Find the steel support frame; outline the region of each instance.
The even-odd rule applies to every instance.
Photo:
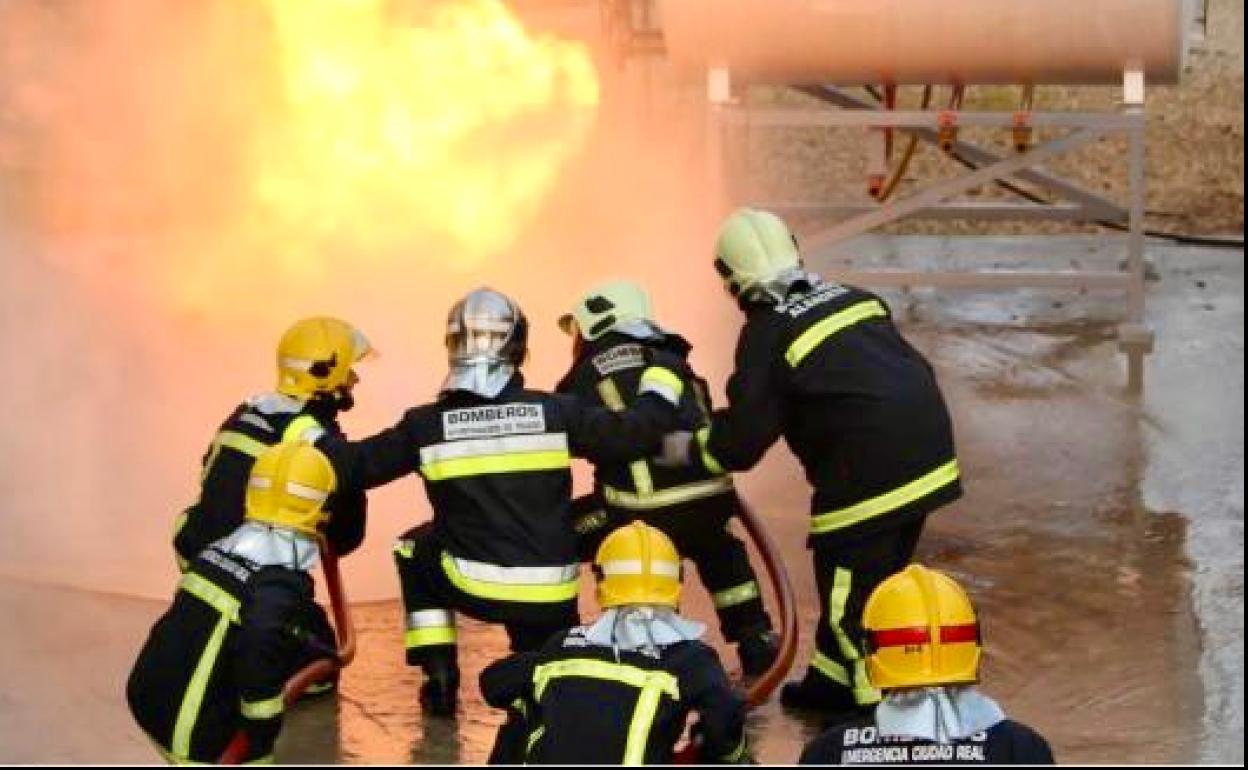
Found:
[[[974,167],[955,177],[927,184],[904,198],[880,204],[733,200],[786,213],[809,211],[845,216],[837,223],[803,239],[804,252],[812,256],[828,253],[836,244],[907,217],[985,220],[1043,220],[1085,222],[1112,222],[1125,227],[1125,269],[1116,271],[892,270],[837,271],[842,280],[872,286],[927,286],[989,289],[1044,288],[1118,291],[1125,295],[1124,317],[1119,326],[1119,346],[1127,358],[1127,390],[1137,395],[1143,388],[1143,359],[1153,348],[1153,333],[1144,318],[1144,132],[1145,128],[1143,72],[1129,68],[1124,74],[1124,100],[1116,112],[986,112],[937,110],[921,111],[887,110],[832,86],[810,86],[797,89],[838,109],[773,108],[753,109],[739,107],[731,96],[730,72],[713,68],[708,74],[711,164],[722,167],[727,130],[744,124],[751,129],[772,127],[889,128],[913,134],[924,142],[937,143],[939,129],[950,125],[1013,128],[1020,126],[1065,128],[1069,132],[1012,155],[1002,155],[965,141],[954,141],[951,151]],[[1119,204],[1038,167],[1044,161],[1110,135],[1125,135],[1128,145],[1126,206]],[[1062,201],[1051,204],[955,200],[956,196],[986,183],[1013,177],[1044,189]],[[723,175],[723,168],[713,168],[712,174]]]

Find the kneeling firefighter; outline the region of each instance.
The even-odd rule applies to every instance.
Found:
[[[555,636],[536,652],[515,654],[486,668],[480,676],[481,692],[490,706],[509,709],[509,721],[501,730],[490,762],[597,765],[606,764],[670,764],[691,712],[699,716],[694,733],[707,762],[736,763],[750,761],[744,726],[745,699],[733,688],[714,650],[699,639],[705,631],[703,624],[686,619],[677,613],[681,590],[681,562],[673,544],[662,532],[639,521],[613,531],[603,540],[595,560],[599,603],[604,611],[596,621]]]
[[[435,402],[410,409],[395,426],[360,442],[326,444],[347,485],[372,488],[413,472],[422,474],[434,519],[403,534],[394,550],[405,610],[407,663],[425,669],[420,701],[429,713],[454,714],[459,682],[454,609],[484,621],[504,624],[513,650],[533,650],[552,634],[577,623],[578,565],[575,534],[570,521],[571,457],[578,456],[601,462],[623,462],[658,451],[663,433],[681,425],[676,409],[684,384],[673,372],[657,365],[645,370],[638,382],[639,396],[633,409],[618,413],[582,405],[576,398],[526,389],[519,369],[527,354],[528,322],[518,306],[506,295],[481,287],[457,301],[448,314],[445,338],[451,367]]]
[[[307,443],[282,443],[263,451],[253,465],[246,490],[245,521],[235,531],[201,551],[182,576],[172,605],[153,627],[128,679],[127,698],[132,714],[165,759],[175,763],[215,763],[238,731],[246,732],[249,747],[245,762],[272,761],[271,752],[283,721],[283,687],[293,674],[317,658],[333,658],[336,652],[311,631],[321,613],[308,572],[317,565],[319,530],[326,516],[323,505],[336,486],[333,468],[323,454]]]
[[[336,416],[354,405],[353,389],[359,379],[353,366],[374,353],[368,339],[350,324],[335,318],[317,317],[298,320],[281,336],[276,353],[278,378],[276,390],[253,396],[239,406],[223,421],[203,457],[199,499],[177,518],[174,540],[175,555],[182,570],[203,548],[234,531],[243,520],[244,496],[252,464],[267,448],[280,442],[303,440],[313,444],[324,435],[342,435]],[[365,535],[366,499],[362,493],[341,490],[328,501],[325,509],[334,512],[326,536],[340,557],[357,548]]]
[[[726,640],[736,643],[744,674],[759,675],[768,669],[777,655],[777,643],[745,545],[728,528],[742,506],[729,474],[712,472],[700,467],[660,467],[647,458],[628,463],[598,464],[595,469],[595,494],[574,501],[578,531],[582,539],[582,555],[588,558],[604,536],[614,528],[638,519],[658,529],[672,539],[681,555],[693,561],[711,597]],[[569,314],[560,319],[560,327],[574,338],[574,362],[556,390],[619,411],[635,401],[638,382],[647,367],[657,362],[677,373],[685,386],[680,408],[686,419],[700,425],[708,419],[710,404],[706,383],[686,363],[691,347],[681,336],[662,329],[655,321],[650,297],[637,283],[616,280],[594,287],[585,294]]]
[[[884,693],[872,716],[835,726],[811,742],[801,754],[800,764],[951,764],[966,765],[1055,764],[1048,742],[1028,726],[1007,718],[997,703],[977,690],[982,652],[982,637],[975,609],[963,588],[946,574],[915,564],[882,582],[868,598],[862,622],[866,635],[867,669],[870,682]]]

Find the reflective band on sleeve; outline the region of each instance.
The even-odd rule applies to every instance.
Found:
[[[404,634],[404,648],[409,650],[431,646],[448,645],[454,645],[457,640],[457,629],[453,627],[444,627],[440,628],[424,628],[408,629]]]
[[[436,444],[421,449],[421,474],[431,482],[452,478],[497,473],[569,469],[571,463],[566,434],[553,433],[464,440]]]
[[[183,575],[179,582],[179,589],[185,591],[211,606],[225,617],[228,621],[236,623],[239,621],[239,612],[240,604],[239,600],[212,582],[195,573],[191,572]]]
[[[528,737],[526,745],[526,760],[532,751],[534,746],[541,738],[544,734],[545,730],[545,725],[541,725],[534,730],[532,732]]]
[[[818,514],[812,517],[811,534],[821,534],[840,529],[895,510],[922,498],[959,479],[959,467],[956,459],[948,462],[927,474],[892,491],[839,510]]]
[[[726,471],[723,467],[710,452],[708,447],[710,435],[710,427],[706,426],[696,431],[695,438],[701,457],[703,464],[707,471],[717,475],[725,475]]]
[[[507,567],[452,557],[449,553],[443,552],[441,559],[442,567],[447,577],[459,590],[476,597],[504,601],[531,602],[561,602],[575,599],[579,592],[577,577],[580,566],[576,564],[547,567]]]
[[[625,405],[613,378],[608,376],[599,382],[596,388],[604,404],[614,412],[624,411]],[[643,459],[632,462],[629,467],[636,492],[641,495],[648,494],[653,491],[653,481],[647,462]]]
[[[791,367],[795,367],[813,350],[826,339],[849,326],[874,317],[887,317],[887,311],[879,300],[866,300],[850,306],[814,324],[795,339],[785,352],[785,357]]]
[[[282,442],[305,441],[313,444],[325,435],[325,431],[316,419],[309,415],[300,415],[292,420],[283,432],[282,437]]]
[[[651,366],[644,371],[639,382],[638,393],[653,392],[674,405],[678,405],[683,392],[684,385],[681,379],[671,370],[657,366]]]
[[[406,559],[410,559],[414,556],[415,545],[414,541],[409,539],[396,539],[393,550],[395,554]]]
[[[826,677],[834,681],[847,687],[850,687],[850,678],[845,668],[841,665],[816,650],[810,662],[810,666],[818,671]]]
[[[750,581],[712,594],[714,608],[721,609],[736,606],[760,597],[759,585],[754,581]]]
[[[829,623],[835,637],[842,656],[852,668],[852,682],[845,682],[851,687],[857,703],[864,706],[879,702],[882,696],[870,683],[862,653],[845,632],[842,625],[853,580],[853,573],[848,569],[837,567],[834,573],[833,585],[829,598]]]
[[[643,565],[641,560],[625,559],[623,560],[613,560],[601,562],[599,568],[604,576],[625,575],[643,575]],[[650,563],[650,570],[651,574],[661,575],[673,577],[680,577],[680,565],[676,562],[653,560]]]
[[[455,623],[454,615],[451,611],[442,609],[429,609],[409,612],[405,616],[405,628],[410,629],[422,628],[453,627]]]
[[[245,718],[253,720],[263,720],[275,717],[283,713],[285,708],[283,695],[279,694],[270,698],[258,701],[252,701],[240,700],[240,711]]]
[[[724,493],[733,489],[733,483],[730,476],[722,476],[707,480],[665,488],[650,494],[637,494],[603,485],[603,496],[612,505],[631,510],[648,510],[667,507],[705,498]]]
[[[269,445],[238,432],[230,431],[223,431],[218,434],[216,442],[219,446],[229,448],[252,457],[258,457],[267,449]]]

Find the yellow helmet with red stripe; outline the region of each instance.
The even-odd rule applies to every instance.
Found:
[[[863,622],[869,654],[866,663],[871,684],[881,689],[969,683],[977,682],[982,646],[976,612],[968,596],[958,583],[943,573],[915,564],[883,581],[871,594],[864,609]]]

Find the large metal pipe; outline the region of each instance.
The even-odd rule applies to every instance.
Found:
[[[659,0],[661,22],[668,55],[676,66],[689,71],[724,66],[740,81],[794,84],[831,83],[842,85],[891,84],[1121,84],[1124,68],[1142,66],[1149,83],[1176,83],[1183,60],[1187,17],[1184,0]]]

